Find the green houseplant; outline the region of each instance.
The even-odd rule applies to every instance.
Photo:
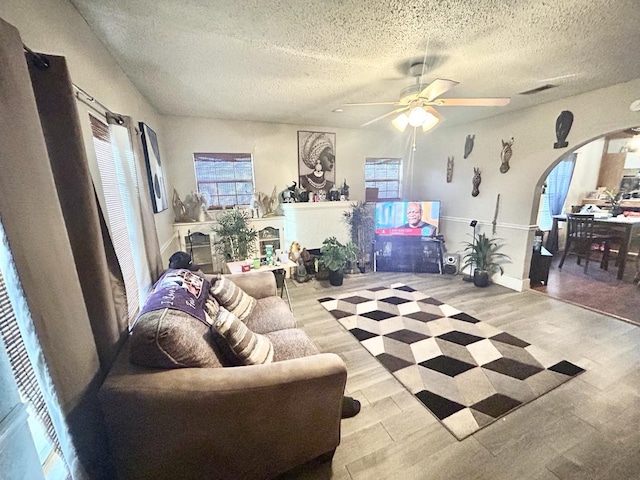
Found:
[[[356,202],[351,204],[351,209],[343,213],[343,218],[349,227],[351,240],[355,245],[357,249],[356,256],[357,265],[361,273],[364,273],[368,254],[370,250],[373,239],[374,223],[373,213],[365,202]]]
[[[334,237],[329,237],[323,241],[320,251],[321,255],[319,261],[325,268],[329,270],[329,281],[332,286],[341,286],[343,282],[343,271],[348,261],[354,261],[356,258],[357,247],[351,242],[343,244]]]
[[[236,261],[245,260],[251,258],[256,251],[256,241],[258,233],[255,229],[248,224],[249,215],[245,212],[235,208],[225,211],[217,217],[217,226],[211,228],[219,238],[215,243],[215,248],[217,252],[223,254],[226,261]]]
[[[486,287],[489,283],[490,276],[497,271],[504,272],[501,263],[511,260],[506,254],[498,251],[502,246],[496,238],[489,239],[485,234],[480,234],[474,237],[473,242],[465,242],[465,254],[463,258],[463,269],[469,267],[473,269],[473,281],[475,286],[482,287]]]

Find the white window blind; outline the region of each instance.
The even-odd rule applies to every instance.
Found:
[[[372,188],[378,188],[378,199],[397,199],[401,197],[401,187],[402,159],[398,158],[367,158],[365,165],[365,187]]]
[[[0,270],[0,336],[5,346],[11,367],[22,402],[26,403],[29,416],[28,423],[38,454],[45,478],[49,480],[61,480],[71,478],[65,463],[62,459],[63,455],[58,437],[56,432],[41,388],[38,382],[15,312],[10,300],[4,276]],[[17,291],[17,285],[12,290]]]
[[[127,298],[129,320],[131,324],[136,316],[139,308],[140,298],[132,245],[136,242],[131,219],[132,211],[127,212],[125,205],[131,205],[130,193],[127,183],[127,177],[121,169],[122,163],[115,161],[110,132],[107,125],[92,115],[90,117],[94,146],[107,210],[106,214],[108,221],[111,237],[124,279]]]
[[[251,154],[245,153],[194,153],[195,170],[198,192],[205,196],[209,208],[239,205],[250,205],[254,189],[253,164]]]

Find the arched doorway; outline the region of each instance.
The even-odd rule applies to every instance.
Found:
[[[590,209],[598,216],[606,216],[611,206],[610,197],[605,192],[613,193],[626,213],[624,220],[633,223],[640,222],[640,199],[640,126],[602,135],[560,156],[547,170],[539,180],[540,194],[538,222],[546,232],[546,247],[555,254],[552,260],[547,285],[531,285],[533,289],[559,299],[640,324],[640,263],[637,258],[640,247],[640,223],[630,228],[631,236],[623,277],[618,279],[619,259],[612,268],[605,270],[596,262],[585,275],[583,268],[573,260],[566,261],[562,270],[558,269],[559,256],[565,244],[563,222],[555,222],[559,227],[556,241],[549,220],[553,214]],[[572,159],[574,156],[575,161],[560,212],[549,212],[550,199],[544,196],[549,195],[550,181],[556,181],[558,167]],[[551,189],[557,191],[555,184]],[[627,225],[620,227],[626,229]]]

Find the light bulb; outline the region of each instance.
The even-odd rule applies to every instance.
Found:
[[[403,113],[399,115],[393,120],[392,119],[392,124],[398,131],[403,132],[404,132],[409,122],[409,117],[404,113]]]
[[[424,112],[426,113],[426,117],[422,125],[422,128],[423,132],[427,132],[433,128],[437,125],[439,121],[438,117],[435,116],[429,112]]]
[[[411,110],[408,119],[409,124],[414,127],[418,127],[422,125],[427,117],[428,113],[421,107],[416,107]]]

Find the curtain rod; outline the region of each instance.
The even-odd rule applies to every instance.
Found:
[[[72,86],[76,92],[76,98],[97,112],[103,114],[107,113],[113,116],[118,124],[122,126],[125,122],[121,115],[114,112],[109,109],[84,90],[72,82]],[[50,64],[49,59],[44,55],[33,51],[23,43],[23,48],[31,57],[34,66],[42,70],[49,68]],[[102,109],[102,111],[97,109],[94,105],[96,105]],[[80,95],[84,95],[83,99]]]

